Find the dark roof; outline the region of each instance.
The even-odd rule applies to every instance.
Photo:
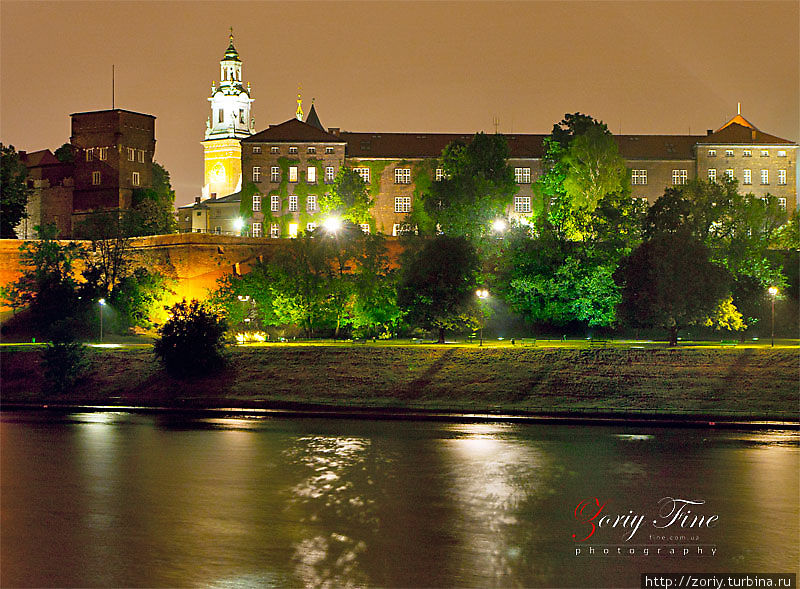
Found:
[[[20,152],[20,158],[27,168],[31,168],[48,165],[59,165],[64,163],[57,159],[49,149],[45,149],[39,151],[21,154]]]
[[[312,100],[312,105],[310,110],[306,118],[306,123],[319,129],[320,130],[325,131],[325,129],[321,123],[316,111],[315,106]]]
[[[272,126],[243,140],[243,142],[298,142],[341,143],[345,140],[335,135],[333,135],[311,124],[293,118],[280,124]]]
[[[225,53],[223,61],[235,61],[240,62],[239,56],[237,51],[234,46],[233,39],[233,35],[231,32],[229,45]]]
[[[614,137],[618,144],[621,155],[627,159],[673,159],[677,160],[694,159],[694,147],[702,136],[686,135],[615,135]]]
[[[83,115],[103,113],[116,112],[124,112],[137,115],[149,117],[154,119],[157,118],[153,115],[138,112],[125,109],[104,109],[106,110],[87,111],[83,112],[71,113],[70,116]]]
[[[765,133],[757,129],[751,125],[746,126],[738,122],[731,121],[727,124],[715,132],[700,138],[698,143],[711,144],[783,144],[792,145],[794,142]]]
[[[210,198],[196,202],[191,203],[177,207],[179,209],[187,209],[191,208],[196,209],[203,209],[208,208],[208,205],[232,203],[241,202],[241,191],[218,198]]]

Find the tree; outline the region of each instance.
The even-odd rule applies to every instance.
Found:
[[[403,315],[397,303],[397,274],[389,268],[385,238],[380,235],[367,235],[364,241],[363,251],[358,260],[358,267],[354,276],[354,302],[352,310],[353,327],[364,335],[380,336],[389,334]]]
[[[83,345],[75,339],[74,332],[65,324],[61,321],[54,329],[51,342],[47,344],[42,354],[41,366],[43,370],[46,393],[64,393],[70,391],[86,373],[90,363]]]
[[[348,220],[355,224],[368,223],[370,218],[370,209],[372,201],[369,195],[368,188],[362,177],[350,167],[341,166],[330,191],[320,198],[320,209],[322,213],[334,213],[343,219]]]
[[[154,344],[154,353],[162,362],[165,368],[170,374],[182,378],[207,375],[217,371],[223,367],[225,362],[224,353],[225,346],[224,337],[227,328],[225,320],[218,314],[196,300],[187,303],[185,299],[168,309],[170,317],[159,330],[159,337]]]
[[[13,145],[6,146],[0,143],[0,238],[7,239],[16,239],[15,228],[21,220],[27,218],[26,207],[31,190],[27,185],[27,168],[20,158]]]
[[[570,142],[567,150],[563,157],[563,162],[566,166],[566,174],[562,186],[574,209],[584,207],[590,211],[594,210],[600,200],[610,194],[623,193],[628,182],[628,173],[624,159],[619,152],[617,144],[609,132],[598,125],[592,125],[585,133],[577,136]]]
[[[128,226],[130,219],[125,213],[113,210],[99,210],[87,215],[85,219],[75,227],[76,236],[90,240],[92,245],[92,252],[88,259],[90,266],[95,269],[103,295],[107,296],[129,272],[131,260],[131,251]]]
[[[116,310],[121,324],[126,327],[140,327],[148,329],[154,326],[153,319],[162,307],[162,302],[165,296],[171,292],[169,281],[161,274],[140,266],[125,276],[118,282],[109,295],[109,304]]]
[[[72,145],[68,143],[64,143],[62,146],[55,150],[54,155],[60,162],[72,164],[75,160],[75,150]]]
[[[730,275],[722,266],[711,261],[709,249],[700,241],[689,236],[662,234],[642,243],[620,267],[615,276],[622,289],[622,299],[619,309],[619,315],[624,322],[635,327],[663,327],[669,331],[669,346],[676,346],[679,330],[709,318],[728,295]]]
[[[177,223],[175,219],[174,208],[175,193],[171,186],[169,172],[162,166],[154,161],[152,165],[152,188],[142,188],[134,190],[132,201],[132,213],[127,231],[129,236],[140,235],[153,235],[173,233],[177,230]]]
[[[476,277],[480,268],[480,262],[474,247],[467,238],[438,235],[404,251],[402,261],[402,274],[398,290],[398,304],[406,313],[406,317],[409,322],[426,328],[438,330],[438,343],[444,343],[445,330],[474,326],[478,312],[475,300]]]
[[[423,209],[442,233],[452,236],[462,236],[477,240],[490,230],[491,221],[498,216],[503,216],[517,189],[512,168],[508,165],[509,151],[507,143],[503,136],[477,133],[469,144],[454,142],[445,147],[441,156],[441,163],[445,176],[431,184],[429,192],[423,195]]]

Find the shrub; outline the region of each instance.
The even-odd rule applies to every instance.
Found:
[[[154,352],[169,373],[180,378],[206,375],[219,370],[224,366],[224,338],[227,326],[223,317],[195,299],[188,303],[184,300],[167,309],[170,317],[159,330],[159,336],[154,345]]]
[[[54,327],[52,341],[46,347],[42,355],[42,365],[45,381],[45,392],[60,394],[67,392],[83,377],[89,365],[86,350],[81,342],[76,341],[74,334],[66,325]]]

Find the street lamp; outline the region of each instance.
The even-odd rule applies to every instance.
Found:
[[[239,234],[241,234],[241,232],[244,226],[244,220],[241,218],[235,218],[233,222],[234,230]]]
[[[103,343],[103,309],[106,304],[105,298],[101,298],[98,302],[99,306],[100,320],[100,342]]]
[[[322,223],[327,233],[334,234],[338,232],[342,227],[342,223],[340,219],[336,217],[329,217]]]
[[[507,228],[507,223],[505,219],[501,218],[496,218],[492,224],[492,228],[494,232],[500,234],[504,232]]]
[[[243,323],[249,323],[249,314],[247,310],[247,303],[250,299],[250,295],[238,295],[237,297],[240,302],[242,302],[243,310]]]
[[[488,290],[484,289],[476,289],[476,295],[481,302],[488,298],[489,294]],[[479,346],[483,346],[483,333],[484,321],[482,317],[480,328],[480,341]]]
[[[768,292],[771,297],[771,347],[774,347],[774,333],[775,299],[779,289],[773,286],[768,288]]]

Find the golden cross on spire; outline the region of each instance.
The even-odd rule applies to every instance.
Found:
[[[234,38],[233,32],[233,28],[231,25],[230,29],[230,33],[229,38],[231,43],[232,43]]]
[[[301,121],[303,121],[303,116],[304,114],[302,109],[301,86],[302,85],[298,85],[297,103],[296,118]]]

